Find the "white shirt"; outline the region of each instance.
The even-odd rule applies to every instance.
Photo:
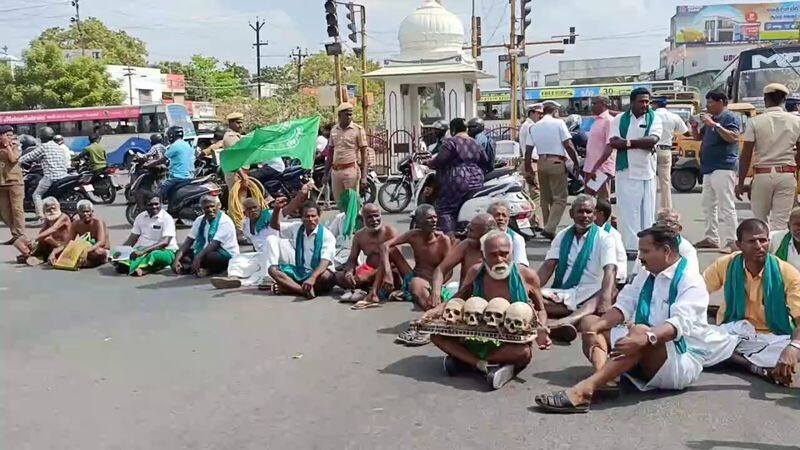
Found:
[[[610,226],[607,232],[612,241],[613,241],[616,255],[617,265],[617,281],[621,283],[626,283],[628,274],[627,271],[627,261],[628,263],[627,255],[621,235],[617,229],[612,226]]]
[[[671,146],[673,142],[675,132],[676,132],[682,135],[689,131],[688,127],[681,117],[665,108],[660,108],[655,110],[655,114],[661,118],[663,129],[658,145],[661,146]]]
[[[580,282],[576,287],[576,298],[579,302],[587,299],[601,290],[605,265],[618,265],[614,243],[609,234],[600,228],[597,235],[586,266]],[[579,238],[573,240],[567,259],[567,270],[564,276],[564,281],[568,278],[578,255],[586,241],[588,236],[588,232]],[[559,260],[560,256],[561,243],[566,233],[571,228],[567,227],[558,233],[552,243],[546,255],[545,260]]]
[[[276,236],[280,233],[271,227],[269,223],[267,223],[265,228],[254,235],[251,231],[251,221],[249,217],[246,216],[242,224],[242,235],[252,243],[256,252],[263,252],[267,244],[267,238],[270,236]]]
[[[678,250],[679,255],[687,260],[687,265],[686,270],[700,273],[698,256],[695,247],[685,237],[681,237]],[[642,268],[641,261],[637,258],[633,273],[638,274],[643,271]]]
[[[650,180],[656,177],[656,166],[657,158],[654,151],[631,148],[627,150],[629,165],[629,178],[636,180]],[[639,118],[632,115],[626,139],[629,140],[635,140],[643,138],[646,130],[646,114]],[[660,117],[656,114],[652,123],[649,135],[661,138],[663,131],[663,125]],[[619,114],[614,119],[612,123],[612,137],[621,137],[620,128],[620,121],[624,114]]]
[[[283,160],[283,158],[279,157],[271,159],[265,161],[264,164],[272,168],[272,169],[282,173],[285,169],[285,164]]]
[[[521,149],[524,155],[527,148],[527,144],[529,140],[530,132],[530,128],[535,124],[533,120],[529,117],[521,124],[519,131],[519,144]],[[534,146],[532,154],[532,159],[538,159],[538,154]]]
[[[545,115],[542,119],[534,124],[530,127],[529,138],[525,145],[535,147],[539,156],[546,154],[555,155],[567,157],[563,142],[571,139],[571,135],[564,121],[557,119],[550,115]]]
[[[519,234],[508,228],[507,232],[511,236],[512,244],[512,255],[515,263],[523,265],[529,268],[530,264],[527,254],[526,244],[524,238]]]
[[[136,217],[132,228],[131,233],[139,236],[133,248],[146,248],[155,245],[165,237],[171,237],[166,250],[177,250],[176,231],[174,220],[168,211],[161,209],[152,219],[146,211],[141,213]]]
[[[318,135],[316,139],[316,151],[318,152],[322,152],[327,147],[328,143],[328,139],[321,135]]]
[[[324,234],[320,258],[329,261],[328,270],[335,271],[336,239],[332,232],[323,226],[319,225],[310,235],[303,233],[304,268],[314,271],[316,268],[311,266],[313,256],[314,246],[317,234],[320,230],[324,230]],[[297,233],[303,225],[302,221],[294,223],[281,223],[281,227],[280,236],[285,239],[289,239],[291,243],[292,247],[296,249],[296,241]]]
[[[212,239],[219,242],[222,249],[226,250],[231,256],[237,256],[239,253],[239,249],[235,226],[232,220],[224,212],[220,212],[221,216],[216,233]],[[193,223],[188,235],[191,239],[196,239],[199,233],[201,224],[205,219],[205,215],[200,215]],[[206,246],[209,242],[208,235],[210,228],[208,222],[204,228],[203,233],[206,240]]]
[[[769,249],[770,253],[775,254],[780,246],[781,243],[785,236],[791,232],[787,230],[785,231],[774,231],[770,233],[770,247]],[[788,263],[800,270],[800,253],[799,255],[793,242],[790,242],[787,255]]]
[[[699,272],[687,269],[677,287],[677,295],[674,303],[669,306],[669,290],[679,263],[679,261],[655,276],[649,319],[650,327],[657,327],[669,322],[677,331],[675,341],[685,338],[690,354],[699,358],[703,365],[707,367],[728,359],[738,343],[738,338],[726,334],[715,327],[709,326],[707,319],[707,310],[709,298],[705,283]],[[650,274],[646,271],[641,271],[632,282],[621,290],[614,305],[624,316],[625,322],[634,323],[640,294]]]

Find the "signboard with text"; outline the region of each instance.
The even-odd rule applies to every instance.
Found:
[[[791,1],[787,2],[691,6],[678,6],[676,15],[671,18],[675,44],[696,43],[736,43],[762,41],[789,40],[797,39],[800,32],[800,1]]]

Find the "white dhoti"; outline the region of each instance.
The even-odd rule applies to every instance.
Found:
[[[228,268],[228,276],[242,279],[242,286],[253,286],[257,285],[265,278],[269,279],[268,270],[270,266],[277,265],[281,263],[288,264],[294,264],[294,250],[289,239],[283,239],[276,235],[267,236],[265,245],[260,252],[243,253],[231,259]]]
[[[656,211],[656,179],[645,180],[631,179],[629,170],[618,171],[616,177],[616,184],[617,210],[619,218],[619,230],[626,250],[638,250],[638,240],[637,233],[652,226],[655,221]]]
[[[791,340],[791,335],[759,334],[755,329],[748,321],[742,320],[721,325],[720,327],[732,335],[738,337],[739,342],[735,350],[736,354],[740,355],[756,366],[764,368],[774,368],[777,364],[779,358],[784,349],[788,346]]]
[[[703,359],[691,351],[684,353],[679,353],[674,342],[666,343],[667,359],[650,381],[641,380],[627,373],[625,375],[639,390],[646,391],[655,389],[674,390],[683,390],[698,379],[703,370]],[[627,335],[629,330],[626,326],[618,326],[610,330],[612,347],[621,339]]]
[[[601,290],[601,286],[587,285],[578,285],[577,287],[569,289],[564,289],[542,288],[541,291],[544,297],[556,303],[561,303],[573,312],[580,308],[584,303],[596,295]]]

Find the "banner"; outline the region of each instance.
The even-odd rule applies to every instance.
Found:
[[[787,2],[693,6],[678,6],[676,15],[672,19],[675,44],[694,43],[738,43],[760,41],[789,40],[797,39],[800,26],[800,1],[789,1]]]
[[[305,118],[259,128],[245,136],[233,146],[220,153],[221,166],[224,172],[231,172],[278,157],[287,157],[299,159],[303,168],[308,169],[313,169],[316,147],[316,142],[320,120],[320,116]]]

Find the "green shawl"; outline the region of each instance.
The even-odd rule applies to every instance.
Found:
[[[511,272],[507,280],[511,299],[508,300],[512,303],[517,302],[528,302],[528,295],[527,290],[519,272],[517,265],[518,264],[512,263],[511,268]],[[473,296],[484,297],[484,293],[483,278],[486,274],[486,268],[483,264],[473,283]]]
[[[312,270],[305,268],[305,262],[304,245],[305,225],[302,225],[298,230],[295,241],[295,261],[294,272],[300,279],[305,280],[312,275],[314,269],[318,267],[321,261],[321,254],[324,238],[325,229],[320,225],[317,230],[317,234],[314,242],[314,246],[311,263]]]
[[[768,254],[763,271],[762,282],[764,307],[767,325],[772,333],[776,335],[791,335],[796,325],[791,317],[786,302],[786,297],[778,257]],[[727,270],[724,289],[726,308],[723,323],[744,320],[745,316],[746,304],[745,300],[746,292],[744,259],[741,252],[731,261]]]
[[[792,236],[791,232],[787,232],[787,233],[782,240],[775,254],[778,258],[784,261],[788,261],[789,247],[792,243]]]
[[[260,216],[255,224],[255,234],[258,234],[269,226],[272,218],[272,210],[264,209]]]
[[[564,280],[566,274],[568,262],[568,257],[572,243],[575,237],[574,226],[568,228],[563,237],[560,244],[559,258],[552,287],[555,289],[571,289],[579,284],[586,267],[591,256],[591,252],[599,231],[599,227],[593,223],[588,231],[586,239],[580,251],[576,257],[568,278]]]
[[[193,247],[195,255],[199,254],[205,247],[207,245],[205,233],[204,233],[207,221],[207,220],[204,216],[201,221],[197,235]],[[208,240],[212,240],[218,229],[220,220],[223,214],[220,210],[216,217],[209,223]]]
[[[345,215],[341,236],[347,238],[353,235],[361,226],[359,219],[362,201],[358,191],[351,189],[346,189],[339,199],[337,204],[340,211],[344,213]]]
[[[653,292],[655,279],[655,275],[651,274],[646,281],[640,293],[636,310],[635,323],[650,326],[652,326],[650,322],[650,315]],[[671,282],[668,297],[668,302],[671,312],[671,306],[676,302],[678,291],[678,286],[684,275],[687,264],[686,258],[681,258]],[[687,346],[683,337],[675,342],[676,348],[679,353],[685,353],[687,350]]]
[[[627,134],[632,118],[632,112],[629,110],[622,115],[620,122],[619,131],[621,139],[627,139]],[[616,171],[627,170],[629,167],[628,152],[630,149],[622,152],[617,152],[616,165]],[[650,131],[656,115],[652,109],[647,109],[649,110],[645,113],[646,119],[645,118],[646,127],[644,135],[646,137],[650,135]]]

